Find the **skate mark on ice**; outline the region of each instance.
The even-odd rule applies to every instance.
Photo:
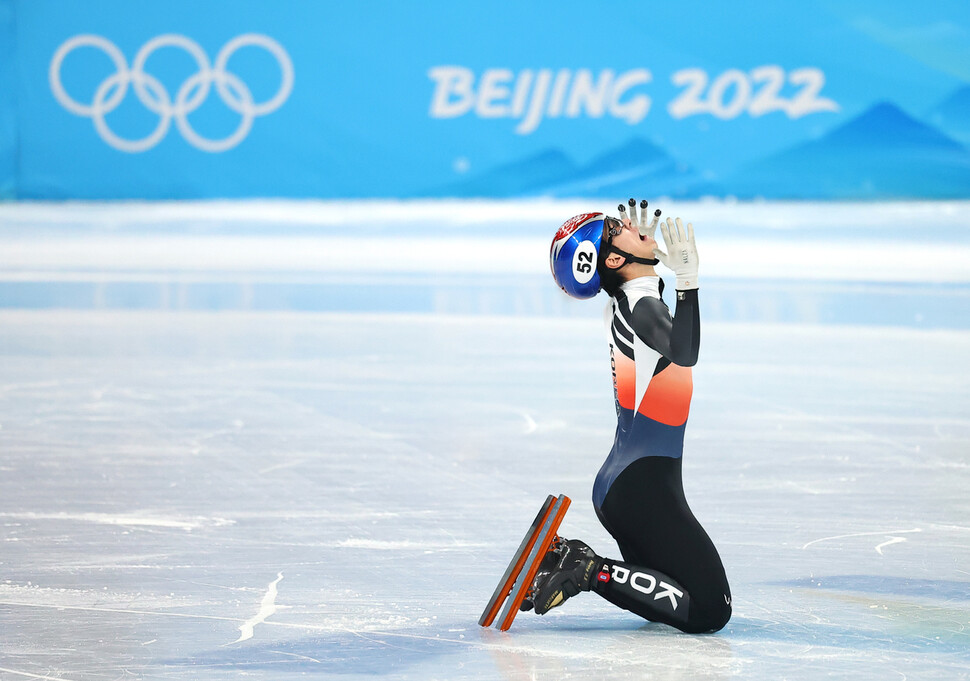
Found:
[[[309,656],[275,650],[268,651],[274,654],[293,657],[299,659],[310,661],[319,664],[323,664],[322,661]]]
[[[256,615],[239,627],[240,633],[239,638],[232,643],[238,643],[253,638],[255,626],[263,622],[269,617],[276,612],[277,608],[275,602],[277,594],[277,586],[283,577],[283,573],[279,572],[276,579],[268,585],[268,589],[261,602],[260,608]]]
[[[433,550],[478,549],[489,548],[487,543],[467,542],[456,539],[452,542],[436,542],[401,540],[394,541],[357,538],[349,538],[336,543],[336,548],[345,548],[379,550],[383,551],[409,549],[418,549],[428,552]]]
[[[341,631],[370,642],[390,648],[400,647],[374,637],[378,636],[451,643],[466,646],[487,648],[493,646],[478,644],[473,641],[392,631],[370,630],[365,632],[342,626],[328,626],[310,623],[264,621],[265,625],[291,629],[328,632]],[[0,605],[34,608],[45,608],[59,611],[63,610],[155,616],[233,622],[241,622],[240,618],[134,609],[65,605],[59,604],[37,604],[14,601],[0,600]],[[0,672],[23,674],[35,678],[54,678],[33,675],[25,672],[17,672],[0,668]],[[281,576],[269,586],[277,584]],[[67,681],[59,677],[56,681]],[[243,630],[244,625],[238,627]]]
[[[882,536],[889,537],[891,540],[876,547],[877,552],[882,556],[881,547],[902,541],[906,539],[896,537],[893,535],[902,534],[917,533],[922,532],[922,528],[915,528],[906,530],[896,530],[873,532],[853,533],[820,538],[809,542],[800,547],[802,550],[807,549],[811,545],[826,541],[846,538],[870,536]]]
[[[525,421],[525,428],[522,434],[530,434],[534,433],[538,430],[538,426],[536,422],[530,414],[523,410],[518,411],[518,413]]]
[[[223,518],[198,516],[190,517],[171,517],[146,514],[130,513],[126,514],[88,513],[69,513],[7,512],[0,513],[0,517],[22,520],[44,520],[81,522],[128,527],[151,527],[180,529],[190,532],[197,529],[212,527],[220,527],[235,524],[235,521]]]
[[[121,608],[98,607],[57,604],[41,604],[16,601],[2,600],[0,605],[33,608],[44,608],[58,610],[65,610],[110,613],[116,613],[168,617],[235,622],[240,622],[239,618],[156,611]]]
[[[38,679],[53,681],[69,681],[67,678],[60,676],[55,677],[51,676],[41,675],[0,667],[0,672],[22,676],[27,678]]]
[[[891,539],[876,546],[875,549],[878,554],[883,555],[883,548],[897,543],[901,543],[907,541],[906,538],[900,537],[892,537]]]
[[[305,458],[300,458],[263,468],[257,471],[258,475],[262,476],[268,473],[284,469],[295,467],[305,463],[310,460]]]

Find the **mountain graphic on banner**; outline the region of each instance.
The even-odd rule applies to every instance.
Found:
[[[970,144],[970,86],[964,86],[955,91],[948,97],[928,112],[924,118],[938,129],[957,140],[965,144]]]
[[[640,138],[634,138],[594,158],[565,183],[547,188],[546,193],[561,197],[592,197],[641,196],[647,194],[652,197],[680,197],[711,193],[715,190],[706,186],[702,178],[688,165],[674,158],[659,146]]]
[[[597,156],[586,164],[578,165],[559,150],[551,149],[526,158],[496,167],[472,178],[449,186],[442,192],[447,195],[465,197],[516,197],[539,196],[572,197],[614,197],[618,195],[642,195],[683,197],[716,192],[715,188],[706,188],[704,182],[690,167],[670,156],[664,149],[641,138],[634,138]]]
[[[849,199],[970,198],[970,151],[958,142],[929,126],[914,119],[893,104],[883,102],[875,105],[860,115],[817,139],[748,165],[725,180],[725,192],[743,198]]]

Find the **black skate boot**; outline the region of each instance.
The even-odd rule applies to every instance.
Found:
[[[539,568],[526,596],[520,605],[520,611],[531,611],[534,607],[533,598],[539,586],[544,583],[555,570],[557,564],[561,556],[562,546],[565,540],[557,536],[554,541],[554,545],[545,555],[540,564]]]
[[[566,540],[558,536],[555,544],[543,559],[527,596],[523,601],[520,610],[535,610],[536,614],[541,615],[558,606],[581,591],[589,591],[592,578],[602,561],[586,544],[578,540]]]

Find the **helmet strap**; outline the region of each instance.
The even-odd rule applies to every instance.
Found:
[[[634,263],[653,266],[659,264],[659,260],[655,258],[649,259],[635,256],[610,244],[609,246],[609,250],[618,254],[625,258],[626,262],[617,269],[621,268],[627,264]]]

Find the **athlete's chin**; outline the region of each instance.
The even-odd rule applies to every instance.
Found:
[[[647,259],[654,258],[654,251],[657,247],[656,242],[651,239],[644,241],[642,247],[638,249],[636,255]]]

